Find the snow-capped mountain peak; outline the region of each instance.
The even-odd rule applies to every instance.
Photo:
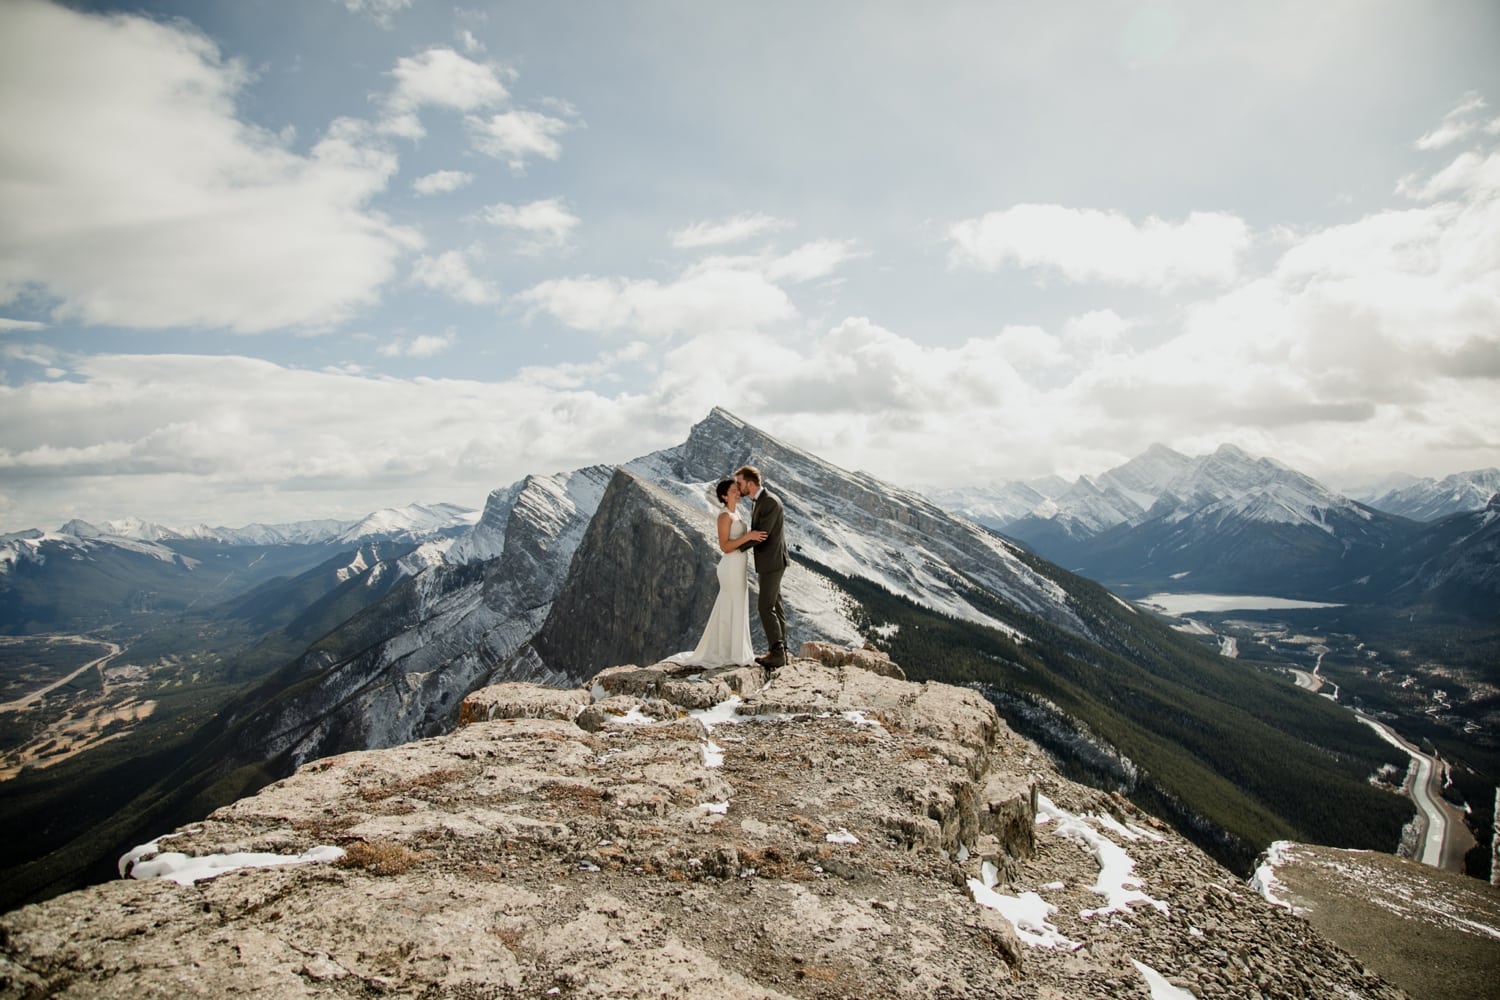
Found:
[[[355,542],[366,539],[419,540],[468,530],[479,520],[481,512],[449,503],[425,504],[415,502],[399,508],[388,508],[371,513],[342,532],[337,540],[343,542]]]
[[[121,538],[152,542],[184,538],[183,534],[161,525],[138,517],[131,516],[119,519],[104,521],[97,525],[80,519],[70,520],[58,529],[58,533],[83,538]]]
[[[1409,477],[1407,482],[1372,494],[1358,496],[1376,509],[1421,521],[1433,521],[1456,513],[1484,509],[1492,495],[1500,491],[1500,469],[1488,468],[1457,473],[1440,479],[1416,479]]]
[[[919,494],[860,472],[845,471],[799,448],[777,440],[720,408],[691,429],[686,443],[630,461],[625,468],[688,504],[709,510],[703,496],[706,485],[746,463],[760,467],[767,489],[783,499],[794,544],[800,554],[843,575],[873,580],[886,589],[953,616],[1006,628],[970,604],[965,592],[971,580],[1022,609],[1075,631],[1085,631],[1060,586],[1032,569],[1009,544],[972,523],[953,516]]]

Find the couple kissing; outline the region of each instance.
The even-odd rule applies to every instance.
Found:
[[[787,663],[785,616],[780,594],[782,577],[789,562],[785,539],[783,506],[778,498],[764,487],[760,470],[747,464],[710,490],[711,502],[721,509],[717,516],[717,540],[721,555],[717,570],[718,594],[702,637],[694,650],[669,657],[672,662],[708,667],[757,664],[772,670]],[[753,550],[759,589],[758,611],[770,650],[759,657],[753,653],[748,608],[749,550]],[[747,520],[743,508],[752,508]]]

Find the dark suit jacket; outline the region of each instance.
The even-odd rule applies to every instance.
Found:
[[[763,574],[785,569],[789,561],[785,538],[783,508],[780,500],[763,487],[754,500],[750,526],[751,530],[766,531],[768,536],[765,540],[753,545],[756,573]]]

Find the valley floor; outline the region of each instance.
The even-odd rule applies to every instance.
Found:
[[[1206,621],[1181,616],[1179,630],[1218,643],[1223,655],[1233,657],[1244,655],[1281,660],[1299,689],[1349,706],[1363,722],[1412,759],[1403,790],[1416,807],[1420,834],[1415,861],[1450,872],[1464,874],[1467,856],[1478,843],[1467,823],[1466,813],[1444,797],[1444,786],[1451,778],[1447,761],[1396,731],[1402,723],[1385,712],[1386,721],[1373,719],[1350,703],[1358,701],[1325,673],[1325,660],[1336,654],[1368,660],[1375,669],[1370,671],[1378,680],[1408,691],[1415,685],[1412,677],[1390,669],[1358,636],[1346,634],[1332,635],[1289,622],[1273,621],[1271,616],[1247,620],[1216,613]],[[1452,709],[1440,696],[1424,714],[1430,718],[1438,705]],[[1231,614],[1245,615],[1243,608]]]

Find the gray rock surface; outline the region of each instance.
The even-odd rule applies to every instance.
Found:
[[[328,844],[347,852],[339,862],[231,871],[192,885],[120,879],[0,916],[0,997],[683,997],[909,997],[1149,997],[1139,961],[1202,997],[1402,997],[1290,913],[1267,903],[1201,852],[1123,801],[1063,780],[1035,746],[1013,734],[974,692],[799,659],[768,677],[754,668],[711,678],[671,664],[608,670],[581,692],[507,686],[471,696],[465,718],[481,719],[439,738],[325,758],[157,844],[190,857],[261,851],[291,856]],[[969,881],[999,870],[998,893],[1044,895],[1064,947],[1030,947],[1007,918],[974,902]],[[1101,855],[1083,837],[1059,834],[1058,808],[1129,853],[1135,886],[1151,900],[1100,914]],[[739,692],[707,711],[693,711],[668,696],[718,688]]]
[[[695,645],[717,594],[718,547],[706,544],[715,523],[704,513],[690,508],[657,487],[620,468],[614,474],[574,556],[574,565],[585,571],[569,573],[533,645],[543,661],[556,672],[582,679],[616,662],[646,662]]]

